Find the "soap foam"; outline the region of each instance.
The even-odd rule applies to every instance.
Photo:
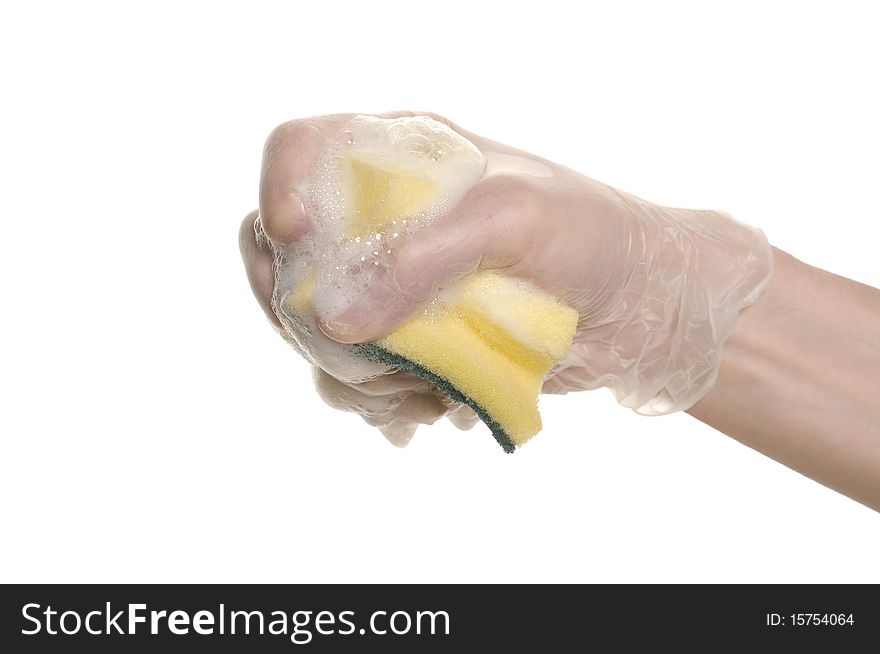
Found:
[[[315,163],[313,168],[295,191],[302,200],[311,224],[310,232],[286,249],[276,252],[276,283],[273,304],[284,319],[285,327],[311,361],[342,380],[357,381],[377,376],[388,370],[351,353],[351,348],[330,340],[317,328],[314,311],[326,317],[337,315],[353,302],[375,278],[386,271],[393,257],[396,245],[403,237],[426,226],[450,210],[483,175],[486,169],[486,159],[475,145],[444,124],[424,116],[387,119],[358,115],[344,126]],[[355,160],[431,182],[434,192],[415,208],[391,219],[379,229],[352,234],[354,180],[349,163]],[[286,303],[287,296],[311,276],[314,280],[313,311],[294,311]]]

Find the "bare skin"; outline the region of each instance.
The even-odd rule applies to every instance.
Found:
[[[808,266],[779,250],[774,250],[774,274],[760,299],[742,313],[723,349],[721,371],[713,388],[687,412],[728,435],[815,480],[880,511],[880,329],[880,291]],[[534,281],[580,310],[583,326],[573,344],[600,360],[602,352],[595,349],[597,331],[614,325],[602,323],[606,298],[584,290],[597,288],[596,277],[610,266],[603,258],[614,255],[618,225],[627,225],[629,196],[542,159],[525,155],[551,169],[554,175],[536,182],[515,176],[500,176],[481,184],[454,210],[460,214],[445,226],[445,236],[460,230],[455,255],[465,257],[454,266],[464,274],[478,266],[503,268],[517,276],[537,275]],[[339,115],[289,122],[276,129],[266,142],[260,191],[260,209],[246,216],[240,231],[240,246],[252,289],[269,320],[284,334],[271,306],[274,277],[271,244],[288,245],[311,227],[301,202],[290,192],[293,182],[305,176],[328,139],[350,115]],[[363,383],[346,383],[315,369],[318,392],[333,406],[362,413],[391,396],[407,398],[398,407],[400,420],[428,424],[447,414],[461,429],[472,426],[477,418],[465,407],[452,411],[428,383],[400,372]],[[424,284],[420,275],[418,283],[405,286],[413,292],[404,304],[377,303],[387,309],[380,315],[365,311],[359,319],[321,325],[327,334],[341,342],[364,342],[389,331],[429,298],[439,280]],[[581,232],[585,215],[590,222],[588,235],[602,234],[602,239],[550,238],[551,231],[525,215],[549,216],[562,234]],[[545,392],[577,391],[579,370],[562,371],[545,383]],[[452,126],[480,147],[517,155],[525,154]],[[560,247],[579,248],[583,266],[558,266]],[[469,221],[471,213],[484,216],[477,228]],[[433,261],[436,257],[415,256],[410,261]],[[542,228],[531,234],[527,226],[536,224]]]
[[[758,302],[743,311],[734,331],[724,346],[722,367],[713,389],[687,412],[724,433],[811,478],[874,509],[880,511],[880,291],[808,265],[776,249],[774,276]]]

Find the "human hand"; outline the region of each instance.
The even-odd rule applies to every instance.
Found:
[[[390,264],[376,271],[369,286],[350,305],[332,315],[318,315],[320,330],[335,342],[354,343],[372,340],[389,332],[422,308],[441,288],[479,268],[501,270],[505,275],[524,278],[578,310],[580,318],[577,333],[568,354],[545,380],[544,391],[557,393],[608,386],[621,403],[648,415],[688,408],[709,389],[717,373],[722,345],[741,309],[756,298],[770,273],[770,251],[763,234],[718,212],[664,208],[611,188],[554,163],[474,135],[436,117],[473,142],[488,160],[486,174],[447,215],[397,245]],[[261,188],[261,223],[268,240],[282,249],[310,230],[310,221],[301,200],[291,189],[307,174],[319,154],[353,116],[344,115],[290,122],[274,131],[267,144]],[[270,313],[267,267],[252,275]],[[354,384],[371,375],[344,370],[332,376]],[[362,402],[348,403],[362,411]]]

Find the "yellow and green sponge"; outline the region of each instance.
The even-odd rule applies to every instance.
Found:
[[[430,381],[454,400],[469,405],[485,423],[506,452],[512,452],[542,429],[537,403],[544,379],[553,366],[560,361],[573,341],[578,318],[577,312],[526,281],[508,278],[497,272],[481,270],[473,273],[443,291],[424,311],[377,341],[355,346],[355,351],[369,359],[403,369]],[[343,225],[347,238],[353,239],[385,229],[396,220],[417,212],[437,196],[439,185],[429,176],[397,168],[362,154],[344,159],[342,171],[347,172],[349,209]],[[309,273],[286,298],[287,307],[294,312],[309,313],[315,277]]]
[[[478,271],[457,283],[424,311],[394,331],[374,342],[357,346],[358,351],[371,359],[406,370],[430,381],[454,400],[469,405],[489,428],[504,450],[510,453],[541,430],[541,420],[537,404],[543,382],[550,369],[565,355],[574,335],[578,316],[576,311],[523,281],[509,279],[496,272]]]

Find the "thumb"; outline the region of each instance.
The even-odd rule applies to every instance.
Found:
[[[440,289],[480,268],[499,268],[515,264],[527,250],[530,236],[522,219],[524,191],[516,178],[497,176],[482,180],[447,214],[440,217],[427,227],[411,235],[399,246],[386,267],[378,269],[352,303],[331,315],[318,315],[318,322],[323,332],[335,340],[345,343],[355,343],[373,340],[392,331],[427,305]]]

